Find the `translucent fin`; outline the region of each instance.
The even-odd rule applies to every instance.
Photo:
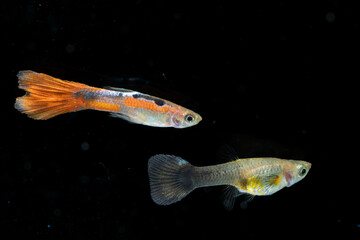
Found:
[[[171,155],[160,154],[151,157],[148,162],[148,172],[150,183],[151,196],[154,202],[160,205],[168,205],[179,201],[192,191],[194,187],[192,180],[192,165],[186,161],[179,157]]]
[[[138,124],[142,124],[147,125],[142,122],[135,119],[137,118],[130,116],[132,115],[126,115],[120,112],[113,112],[111,113],[110,114],[111,117],[120,118],[129,122],[130,123]]]
[[[104,86],[103,88],[106,89],[116,91],[127,93],[133,92],[134,93],[138,93],[135,91],[123,88],[120,88],[108,86]]]
[[[233,209],[235,202],[236,198],[242,194],[237,188],[233,186],[227,185],[224,189],[222,195],[222,201],[224,206],[226,210],[230,211]]]
[[[268,176],[262,178],[263,182],[263,184],[264,192],[268,192],[269,193],[273,192],[273,189],[277,187],[277,186],[281,184],[282,178],[280,175],[274,174],[272,174]]]
[[[216,154],[217,159],[222,163],[233,161],[239,159],[238,155],[235,149],[229,145],[225,144],[219,148],[219,149]]]
[[[264,185],[274,185],[272,184],[279,185],[281,182],[281,176],[277,174],[271,174],[271,175],[263,177]]]
[[[120,118],[129,122],[133,122],[130,116],[117,112],[114,112],[110,113],[110,115],[111,117]]]
[[[242,200],[240,204],[240,205],[242,209],[246,209],[248,207],[248,203],[252,201],[255,197],[255,195],[253,195],[245,193],[244,196],[245,194],[245,199]]]
[[[242,197],[240,204],[241,208],[243,209],[247,208],[248,203],[252,201],[254,199],[255,195],[247,194],[249,193],[240,192],[237,188],[233,186],[227,185],[224,189],[222,195],[222,201],[225,209],[229,211],[231,211],[234,207],[236,199],[237,198],[240,196],[244,196],[244,198]]]
[[[39,120],[45,120],[64,113],[81,110],[85,108],[83,99],[76,97],[76,92],[81,89],[90,87],[84,84],[58,79],[45,74],[33,72],[34,71],[20,71],[17,76],[19,80],[19,88],[23,89],[27,92],[25,96],[16,98],[15,108],[19,111],[28,115],[28,117]]]

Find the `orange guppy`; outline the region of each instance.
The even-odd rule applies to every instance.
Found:
[[[227,185],[227,190],[223,200],[224,205],[226,209],[231,210],[235,202],[235,198],[242,194],[250,194],[250,196],[259,196],[270,195],[280,190],[285,187],[289,187],[303,179],[307,174],[311,167],[311,163],[297,160],[288,160],[276,158],[251,158],[237,159],[227,163],[210,166],[198,167],[192,165],[184,159],[171,155],[159,154],[150,158],[148,162],[148,171],[150,183],[151,196],[155,203],[162,205],[168,205],[179,201],[196,188],[221,185]]]
[[[169,101],[138,92],[126,89],[118,88],[103,89],[89,86],[85,84],[55,78],[45,74],[28,70],[18,72],[19,87],[27,92],[25,96],[16,98],[15,108],[21,112],[26,114],[31,118],[39,120],[45,120],[61,114],[88,109],[111,112],[112,116],[121,118],[133,123],[157,127],[165,127],[184,128],[196,125],[201,121],[201,116],[190,110]]]

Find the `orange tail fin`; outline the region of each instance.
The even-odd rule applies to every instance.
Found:
[[[19,97],[16,99],[15,108],[21,112],[26,114],[31,118],[39,120],[45,120],[64,113],[81,110],[85,108],[83,98],[78,98],[74,93],[81,89],[90,87],[88,85],[64,80],[58,79],[45,74],[33,72],[29,70],[27,71],[20,71],[17,76],[19,80],[19,88],[23,89],[27,92],[25,96]]]

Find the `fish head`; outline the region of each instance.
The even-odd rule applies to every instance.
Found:
[[[306,176],[309,171],[311,167],[311,163],[304,161],[292,160],[288,161],[291,162],[285,167],[284,171],[284,175],[287,183],[288,188],[289,187],[302,180]]]
[[[182,108],[181,109],[173,113],[170,120],[170,125],[175,128],[184,128],[193,126],[199,123],[202,119],[200,115],[188,109]]]

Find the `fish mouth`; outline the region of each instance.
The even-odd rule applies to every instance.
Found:
[[[199,114],[197,118],[197,123],[196,124],[200,122],[201,120],[202,122],[202,118]]]

